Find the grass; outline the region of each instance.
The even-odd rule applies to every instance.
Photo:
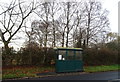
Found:
[[[36,77],[36,74],[39,73],[51,71],[54,71],[54,67],[44,67],[34,66],[28,67],[29,66],[25,67],[17,67],[7,68],[3,68],[2,72],[3,74],[2,75],[2,79],[6,79],[15,78],[28,77]]]
[[[29,67],[17,67],[7,68],[3,68],[2,72],[3,74],[2,75],[2,79],[8,79],[13,78],[11,79],[15,78],[28,77],[36,77],[36,74],[39,73],[51,71],[54,71],[56,69],[53,67],[42,67],[36,66],[33,66]],[[94,72],[100,72],[107,71],[120,70],[120,65],[111,65],[107,66],[103,65],[101,66],[85,66],[84,69],[85,72],[91,72],[89,73]]]
[[[89,73],[96,72],[100,72],[109,71],[120,70],[120,65],[113,65],[105,66],[107,65],[103,65],[101,66],[88,66],[84,67],[84,71],[87,72],[91,72]]]

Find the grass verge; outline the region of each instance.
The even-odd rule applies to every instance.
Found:
[[[29,77],[36,77],[36,75],[37,73],[48,72],[50,71],[51,72],[55,70],[55,67],[45,67],[34,66],[30,67],[18,67],[6,68],[2,70],[3,75],[2,73],[2,79],[12,79],[16,78]],[[90,72],[88,73],[96,72],[111,71],[116,70],[120,70],[120,65],[113,65],[105,66],[107,65],[104,65],[100,66],[85,66],[84,69],[85,72]]]
[[[27,67],[29,66],[25,67],[19,67],[5,68],[4,70],[4,67],[2,71],[3,75],[2,73],[2,79],[12,79],[16,78],[29,77],[36,77],[37,72],[38,73],[41,73],[50,71],[54,71],[54,67],[45,67],[33,66],[29,67],[31,66]]]
[[[103,66],[88,66],[84,67],[84,71],[87,72],[91,73],[94,72],[100,72],[109,71],[120,70],[120,65],[107,65],[109,66],[105,65],[101,65]]]

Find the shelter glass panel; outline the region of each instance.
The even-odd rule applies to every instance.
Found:
[[[69,51],[68,49],[67,54],[67,60],[74,60],[75,56],[74,55],[74,51],[69,50],[71,51]]]
[[[58,60],[65,60],[66,58],[66,50],[59,50]]]
[[[82,60],[82,51],[76,51],[76,58],[74,59],[78,60]]]

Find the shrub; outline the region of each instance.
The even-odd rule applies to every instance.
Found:
[[[87,65],[105,65],[118,64],[118,60],[117,62],[118,58],[118,54],[117,50],[115,51],[114,49],[114,51],[107,48],[103,48],[99,50],[95,49],[88,49],[84,50],[83,61],[84,59],[84,64]]]
[[[43,48],[36,48],[38,49],[32,48],[33,49],[28,48],[30,49],[26,49],[22,52],[21,56],[22,54],[22,62],[21,60],[23,66],[24,65],[50,65],[52,59],[53,61],[54,59],[54,52],[53,48],[41,47]]]

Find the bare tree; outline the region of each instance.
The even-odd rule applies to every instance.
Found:
[[[107,17],[108,13],[108,11],[107,10],[103,10],[101,6],[101,3],[93,0],[88,0],[90,1],[79,2],[81,3],[75,2],[61,2],[63,3],[48,2],[42,3],[42,4],[35,12],[39,18],[39,20],[37,21],[32,21],[37,25],[33,28],[36,33],[36,38],[38,38],[41,46],[47,47],[48,45],[53,47],[56,46],[60,46],[55,44],[57,44],[61,42],[61,46],[64,47],[66,44],[66,47],[73,46],[75,43],[77,46],[75,47],[85,47],[89,46],[89,44],[95,41],[95,37],[97,36],[99,37],[101,32],[101,35],[109,26],[109,21]],[[73,44],[71,44],[71,40],[72,42]]]
[[[52,31],[53,38],[52,47],[55,47],[56,45],[56,33],[57,29],[56,31],[57,27],[55,18],[56,14],[58,17],[57,13],[61,8],[60,6],[59,8],[59,3],[55,2],[51,2],[49,6],[50,8],[50,13],[49,13],[51,17],[52,21],[51,24],[52,22],[52,27],[53,33]]]
[[[42,3],[42,4],[35,12],[40,19],[40,20],[42,23],[44,27],[41,28],[45,28],[44,31],[45,35],[44,42],[44,46],[47,47],[48,41],[48,35],[49,31],[48,33],[49,23],[48,24],[49,20],[49,13],[50,9],[49,8],[49,3],[51,2],[46,2]]]
[[[42,22],[35,20],[31,23],[31,25],[35,34],[34,36],[35,38],[33,39],[36,39],[36,42],[37,40],[41,48],[44,44],[44,29],[42,28],[44,28],[43,24],[40,23]]]
[[[21,28],[22,28],[22,26],[25,20],[33,11],[34,10],[36,9],[35,4],[34,2],[30,2],[28,6],[27,7],[26,2],[21,2],[20,0],[16,1],[16,0],[12,2],[8,5],[7,6],[7,7],[2,6],[3,11],[4,12],[0,14],[1,16],[0,22],[2,26],[1,31],[1,35],[2,41],[4,44],[5,50],[7,51],[9,50],[9,46],[8,45],[10,42]]]
[[[61,37],[62,41],[61,42],[61,46],[64,47],[65,39],[65,29],[66,29],[64,21],[64,17],[62,15],[61,17],[60,15],[59,20],[57,20],[58,30],[59,34]]]
[[[85,41],[84,37],[85,39],[85,32],[86,34],[85,29],[84,24],[85,26],[84,21],[85,23],[84,17],[85,19],[83,8],[81,5],[84,3],[80,3],[80,4],[76,12],[76,15],[75,20],[76,20],[74,24],[75,28],[73,28],[73,45],[76,47],[84,47],[82,46],[86,43],[84,43]]]
[[[38,29],[44,28],[44,35],[43,33],[44,41],[43,40],[44,44],[45,47],[49,45],[50,46],[55,47],[56,45],[56,40],[57,42],[56,37],[56,31],[57,27],[55,21],[56,23],[56,18],[55,20],[56,16],[59,16],[57,12],[58,12],[60,7],[58,6],[59,4],[55,2],[44,2],[46,3],[41,3],[43,4],[39,7],[40,8],[35,11],[35,12],[39,18],[38,20],[40,21],[40,27],[42,27]]]
[[[58,21],[57,19],[59,26],[58,24],[59,28],[59,31],[62,36],[62,47],[64,47],[64,43],[67,43],[65,44],[67,48],[68,46],[70,41],[71,35],[70,35],[73,28],[74,28],[76,19],[75,16],[79,3],[75,2],[65,2],[67,3],[64,2],[60,4],[61,8],[61,13],[58,19]]]
[[[107,17],[108,13],[108,12],[107,10],[103,10],[102,7],[101,3],[97,1],[91,0],[87,1],[84,2],[84,7],[81,8],[83,8],[82,11],[83,12],[82,15],[83,16],[81,20],[83,20],[83,21],[80,27],[82,27],[82,28],[84,35],[83,40],[84,38],[83,42],[86,47],[88,47],[91,42],[95,39],[96,39],[95,37],[97,34],[99,38],[99,34],[105,31],[107,31],[107,30],[109,27],[109,21]]]
[[[50,25],[51,24],[47,22],[47,25],[45,22],[37,20],[34,20],[31,24],[33,29],[34,35],[34,40],[39,43],[40,47],[44,47],[42,46],[46,47],[48,45],[45,45],[49,42],[46,43],[46,39],[48,41],[51,30]],[[46,26],[49,24],[49,27]],[[47,30],[47,34],[46,32]],[[46,27],[47,27],[47,28],[46,29]]]

